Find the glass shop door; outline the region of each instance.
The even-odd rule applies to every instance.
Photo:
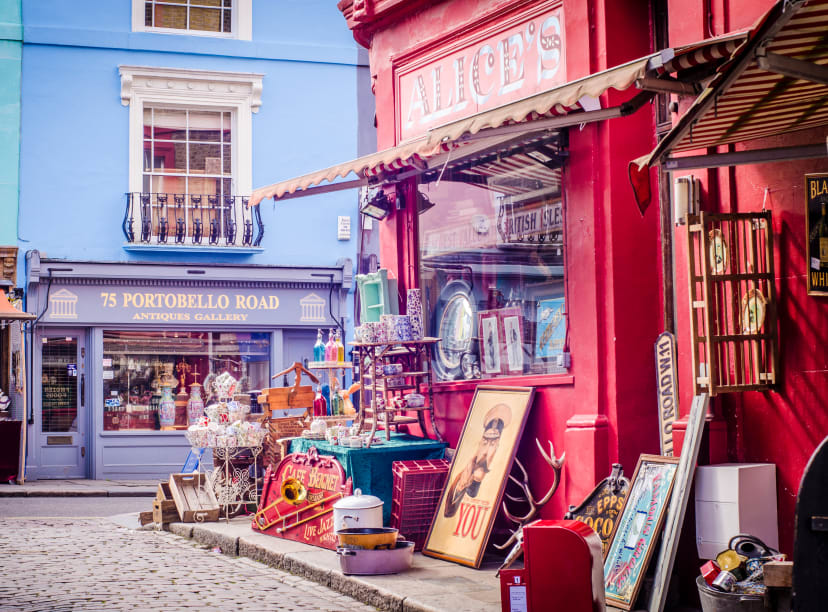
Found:
[[[40,447],[40,459],[37,472],[38,478],[70,479],[68,478],[87,478],[87,430],[85,420],[85,386],[87,375],[84,362],[84,351],[80,341],[84,336],[79,332],[68,332],[64,330],[59,334],[44,334],[40,340],[40,378],[38,440]]]

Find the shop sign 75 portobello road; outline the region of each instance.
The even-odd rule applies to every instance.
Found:
[[[548,3],[537,11],[521,14],[520,19],[499,20],[497,30],[490,28],[478,31],[456,44],[445,45],[435,54],[418,55],[414,58],[401,58],[395,68],[398,106],[397,111],[398,140],[403,141],[421,134],[433,127],[511,102],[565,83],[565,71],[562,10],[559,3]]]
[[[264,325],[294,324],[327,325],[331,323],[327,299],[306,289],[276,289],[256,287],[244,288],[206,288],[182,287],[178,288],[120,287],[109,285],[73,285],[60,288],[53,287],[48,299],[49,307],[42,321],[49,323],[81,324],[88,323],[143,323],[192,325],[226,323]]]

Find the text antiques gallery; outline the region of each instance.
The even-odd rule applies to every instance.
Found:
[[[226,371],[238,380],[237,400],[270,385],[271,374],[298,360],[311,357],[317,328],[334,328],[346,311],[344,301],[351,283],[350,260],[334,268],[298,268],[96,263],[50,260],[29,256],[27,311],[38,316],[32,338],[33,376],[27,469],[30,478],[164,478],[181,467],[189,449],[183,433],[199,402],[211,402],[214,378]],[[175,400],[175,417],[159,409],[163,399]]]

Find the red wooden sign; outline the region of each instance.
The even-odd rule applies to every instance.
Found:
[[[333,506],[336,501],[352,493],[352,483],[350,478],[346,480],[342,466],[333,456],[319,455],[316,447],[311,447],[307,453],[295,453],[285,456],[276,469],[268,468],[265,474],[259,509],[255,515],[252,524],[253,529],[271,535],[334,550],[338,543],[333,524]]]

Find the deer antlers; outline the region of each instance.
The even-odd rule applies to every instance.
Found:
[[[544,460],[551,466],[554,476],[553,484],[547,492],[538,501],[531,492],[528,473],[520,461],[516,457],[515,462],[522,474],[522,482],[510,474],[508,478],[522,489],[524,495],[512,496],[505,492],[505,497],[509,500],[520,503],[529,503],[530,509],[525,515],[517,516],[508,511],[505,499],[502,504],[505,516],[510,520],[518,525],[517,529],[511,532],[509,539],[501,545],[495,544],[495,547],[501,550],[513,546],[503,563],[498,570],[497,574],[503,569],[507,568],[521,555],[523,538],[522,529],[523,525],[534,519],[541,507],[549,501],[559,486],[565,458],[565,451],[559,459],[555,454],[553,443],[549,441],[550,453],[546,453],[536,437],[536,444]]]

